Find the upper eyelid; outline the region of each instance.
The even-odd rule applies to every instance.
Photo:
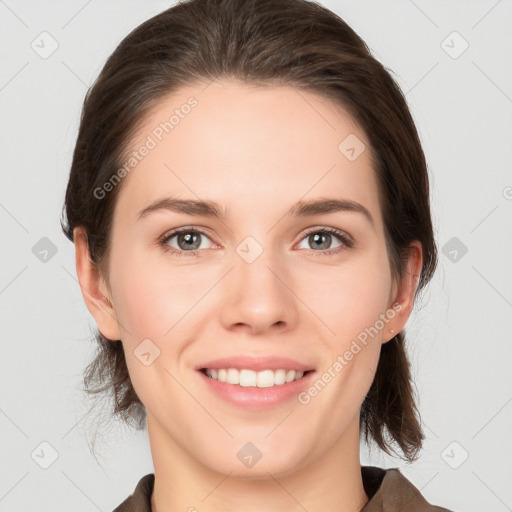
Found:
[[[306,229],[306,230],[302,236],[304,237],[311,233],[324,231],[327,232],[334,234],[334,235],[345,236],[353,241],[353,237],[348,233],[344,230],[327,226],[322,226],[320,227],[315,227]]]
[[[182,232],[195,232],[203,235],[211,239],[211,237],[208,233],[204,228],[193,227],[185,226],[186,227],[175,228],[168,231],[163,234],[160,238],[161,240],[168,239],[180,234]]]

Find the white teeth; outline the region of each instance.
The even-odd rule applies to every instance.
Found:
[[[238,371],[235,369],[231,368],[227,370],[226,378],[226,382],[232,383],[235,384],[239,384],[240,380],[240,375]]]
[[[233,368],[227,369],[206,369],[207,376],[219,381],[241,386],[246,387],[271,387],[275,385],[279,385],[303,378],[304,372],[300,371],[279,369],[274,371],[269,369],[257,372],[252,370],[246,369],[240,370]]]

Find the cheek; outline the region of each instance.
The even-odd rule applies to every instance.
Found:
[[[116,310],[123,330],[126,334],[126,339],[130,339],[134,343],[145,338],[165,339],[164,337],[176,325],[204,292],[204,280],[191,279],[186,267],[174,267],[164,258],[151,260],[142,254],[138,255],[133,252],[119,264],[115,266],[115,270],[112,274],[112,285],[116,293],[115,298]]]
[[[118,319],[123,335],[122,341],[127,365],[131,381],[139,397],[145,406],[151,410],[170,405],[164,401],[168,400],[178,407],[180,398],[175,392],[171,375],[175,375],[180,355],[186,347],[189,333],[184,331],[187,326],[187,313],[204,292],[204,280],[192,280],[183,269],[173,269],[168,262],[163,268],[164,261],[149,261],[148,257],[133,251],[124,259],[118,258],[111,273],[111,280]],[[162,395],[155,390],[167,390]]]
[[[345,262],[337,267],[333,266],[315,274],[308,277],[304,277],[301,286],[304,291],[308,291],[305,302],[315,313],[323,324],[329,327],[331,332],[341,344],[365,329],[375,324],[380,314],[385,313],[391,287],[391,278],[387,261],[383,261],[379,258],[370,256]]]
[[[341,422],[347,411],[355,410],[362,402],[372,383],[379,359],[383,334],[386,325],[382,319],[386,314],[391,284],[391,276],[387,260],[379,257],[377,252],[330,270],[328,275],[318,275],[309,285],[316,283],[314,295],[312,299],[312,309],[319,312],[320,319],[330,330],[331,334],[323,337],[326,356],[323,362],[323,371],[329,373],[321,381],[333,382],[332,386],[328,384],[330,390],[323,396],[326,406],[333,402],[337,404],[332,412]]]
[[[322,349],[323,356],[321,371],[318,376],[318,381],[301,398],[305,404],[310,402],[320,410],[329,411],[328,425],[332,435],[337,435],[352,416],[357,414],[361,405],[373,382],[380,354],[383,329],[385,325],[381,319],[385,315],[391,284],[389,269],[379,258],[369,258],[335,268],[327,275],[319,275],[313,280],[317,286],[311,299],[312,309],[319,312],[320,321],[328,327],[331,333],[323,336]]]

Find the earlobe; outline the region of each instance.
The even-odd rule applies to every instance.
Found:
[[[108,296],[110,293],[106,284],[105,280],[97,266],[90,258],[87,235],[83,227],[78,227],[73,230],[73,239],[75,246],[75,252],[76,270],[79,283],[86,306],[89,311],[94,318],[100,333],[106,338],[110,340],[117,340],[121,339],[121,335],[115,310],[111,300]]]
[[[383,343],[386,343],[403,330],[412,311],[414,304],[415,295],[419,282],[423,260],[422,247],[420,241],[413,241],[410,245],[409,255],[407,263],[406,271],[400,283],[397,287],[397,291],[389,307],[395,309],[396,313],[394,317],[388,324],[388,328],[383,337]]]

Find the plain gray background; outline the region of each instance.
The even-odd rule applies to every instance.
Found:
[[[321,2],[346,20],[393,73],[406,95],[421,136],[431,173],[432,208],[440,259],[438,270],[406,328],[426,440],[421,458],[411,466],[362,447],[362,463],[400,468],[430,502],[458,511],[475,512],[512,510],[512,379],[511,375],[512,235],[512,1],[336,1]],[[0,144],[2,255],[0,282],[0,309],[2,332],[0,418],[0,511],[110,511],[127,497],[142,476],[153,471],[147,435],[115,424],[96,443],[97,459],[90,450],[97,412],[82,392],[81,372],[95,353],[89,337],[94,323],[83,302],[74,267],[74,247],[60,231],[59,221],[83,97],[116,45],[137,25],[173,4],[165,1],[28,1],[0,0]]]

